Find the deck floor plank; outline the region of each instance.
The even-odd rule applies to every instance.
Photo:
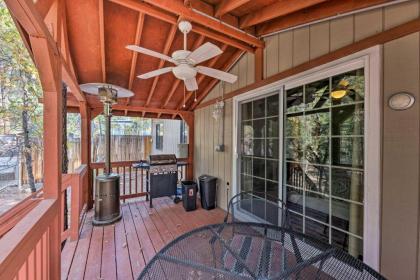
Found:
[[[139,239],[138,238],[133,219],[128,203],[122,206],[123,212],[123,218],[127,239],[128,249],[130,257],[131,266],[133,274],[133,278],[137,278],[137,277],[145,266],[145,262],[143,256]]]
[[[115,254],[115,225],[108,225],[104,227],[103,244],[102,252],[101,273],[101,279],[112,280],[117,279],[117,272]]]
[[[87,259],[90,247],[90,242],[93,228],[92,224],[93,216],[93,212],[89,212],[85,220],[85,224],[82,231],[78,241],[77,246],[73,260],[69,272],[68,279],[75,280],[84,279],[84,275],[86,266]]]
[[[103,234],[104,230],[102,226],[94,226],[93,229],[92,234],[86,266],[85,275],[85,279],[101,279],[101,268],[103,241]]]
[[[163,246],[178,236],[203,225],[223,222],[224,212],[221,208],[208,211],[202,209],[198,203],[197,210],[188,212],[183,209],[182,203],[174,204],[171,198],[160,198],[153,201],[154,208],[149,208],[148,201],[128,201],[122,205],[123,219],[113,225],[102,227],[92,227],[93,211],[87,213],[81,229],[81,233],[78,241],[67,242],[62,252],[63,263],[62,268],[62,279],[137,279],[143,268]]]
[[[120,221],[115,224],[115,254],[114,256],[117,268],[117,279],[133,279],[133,275],[131,265],[129,253],[128,244],[126,233],[123,221]]]
[[[134,224],[137,232],[137,236],[140,236],[139,240],[141,245],[141,247],[145,261],[145,262],[149,262],[153,257],[156,253],[151,240],[148,234],[147,230],[140,213],[136,205],[138,203],[130,203],[130,209],[134,220]]]

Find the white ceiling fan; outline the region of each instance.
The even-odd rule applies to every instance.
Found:
[[[233,83],[237,80],[237,76],[213,68],[197,65],[203,62],[223,53],[221,49],[215,45],[209,42],[202,45],[192,52],[187,50],[187,34],[191,31],[192,27],[191,23],[187,21],[180,21],[178,25],[179,30],[184,34],[184,49],[173,52],[172,57],[135,45],[129,45],[125,48],[138,52],[168,61],[176,65],[174,66],[161,68],[138,76],[141,79],[148,79],[172,71],[176,78],[183,80],[188,91],[193,91],[198,89],[196,78],[196,74],[200,73],[226,82]]]

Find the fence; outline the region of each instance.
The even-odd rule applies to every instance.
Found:
[[[118,135],[116,136],[112,136],[111,141],[111,161],[115,162],[122,161],[138,161],[144,159],[146,159],[151,152],[152,146],[152,136]],[[80,154],[81,148],[80,139],[72,139],[68,141],[68,156],[69,160],[68,165],[68,169],[69,173],[73,172],[80,166],[81,162]],[[42,150],[33,150],[32,155],[33,169],[35,181],[36,183],[42,182],[43,174]],[[92,162],[103,162],[104,141],[103,137],[94,137],[92,140],[92,144],[91,148],[92,152]],[[26,163],[21,159],[19,168],[20,172],[20,185],[28,184],[28,178],[26,170]]]

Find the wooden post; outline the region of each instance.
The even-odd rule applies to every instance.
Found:
[[[188,136],[189,140],[188,145],[188,165],[186,175],[186,179],[188,180],[192,180],[194,176],[194,124],[194,112],[182,111],[184,112],[180,112],[180,114],[181,118],[185,121],[188,126]]]
[[[255,82],[261,81],[263,78],[264,70],[263,72],[264,67],[263,48],[257,48],[255,52]]]
[[[43,121],[44,131],[43,137],[44,145],[44,195],[45,199],[52,198],[57,200],[57,214],[54,218],[49,234],[50,250],[49,254],[50,272],[51,279],[59,279],[61,271],[61,226],[60,219],[63,214],[60,206],[62,202],[61,190],[62,164],[62,99],[61,89],[62,85],[61,64],[59,55],[48,42],[46,38],[31,36],[30,40],[43,89],[44,109]]]
[[[87,165],[88,179],[88,184],[87,189],[88,189],[86,201],[87,205],[87,209],[91,209],[93,206],[93,193],[92,170],[90,169],[91,155],[91,113],[87,103],[85,102],[80,102],[81,126],[81,163]]]

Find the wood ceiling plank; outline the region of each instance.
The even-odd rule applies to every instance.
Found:
[[[123,6],[146,14],[171,24],[177,24],[178,20],[178,17],[170,14],[149,4],[143,2],[139,2],[132,0],[110,0],[110,1]],[[254,52],[255,50],[252,46],[248,44],[219,33],[221,30],[217,32],[210,30],[210,29],[195,25],[193,25],[192,31],[199,34],[215,40],[222,43],[250,52]],[[260,43],[264,44],[261,40]]]
[[[264,47],[264,42],[257,38],[242,31],[225,24],[217,20],[201,14],[196,12],[189,8],[183,5],[183,3],[178,1],[152,0],[143,0],[148,3],[164,10],[171,13],[175,13],[183,18],[191,21],[205,26],[210,29],[227,35],[238,40],[254,47]]]
[[[215,12],[215,16],[217,17],[221,17],[226,14],[235,9],[251,1],[249,0],[222,0],[222,1],[218,6]]]
[[[371,7],[393,1],[387,0],[366,0],[362,1],[354,0],[341,0],[339,1],[330,1],[290,14],[283,16],[261,25],[257,26],[257,34],[261,36],[287,29],[295,27],[312,22],[317,21],[342,14],[348,13],[353,11]]]
[[[284,0],[280,0],[275,3],[265,7],[253,13],[249,14],[245,16],[240,19],[240,28],[246,28],[266,21],[298,11],[308,7],[322,3],[328,0],[304,0],[296,1]]]
[[[197,101],[193,103],[192,104],[189,110],[194,110],[196,106],[198,106],[203,99],[208,95],[213,88],[219,81],[220,80],[214,79],[203,89],[203,91],[202,92],[197,99]],[[225,64],[222,69],[223,71],[227,71],[231,68],[233,64],[237,62],[237,60],[241,57],[244,52],[240,50],[237,50]]]
[[[162,106],[162,108],[165,108],[173,96],[176,91],[177,91],[178,87],[182,84],[180,79],[176,79],[175,83],[173,85],[170,90],[168,95],[165,101]],[[193,50],[194,50],[200,46],[203,42],[205,38],[204,36],[200,35],[195,41],[193,46],[192,49]]]
[[[163,54],[168,55],[175,37],[177,29],[177,25],[172,25],[168,35],[167,40],[165,44],[165,46],[162,52]],[[154,78],[153,83],[151,89],[150,89],[148,97],[146,101],[145,106],[148,106],[154,94],[160,75],[155,77]],[[159,63],[158,69],[162,68],[164,65],[166,61],[162,59],[161,59]]]

